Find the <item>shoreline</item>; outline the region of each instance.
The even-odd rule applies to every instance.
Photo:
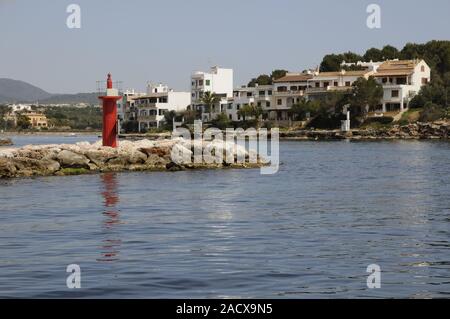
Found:
[[[279,140],[296,141],[349,140],[425,140],[438,140],[436,139],[446,140],[450,139],[450,121],[441,121],[432,123],[416,123],[404,125],[397,125],[379,128],[375,128],[353,129],[348,132],[343,132],[339,130],[326,130],[304,129],[281,131],[279,133]],[[74,131],[62,132],[13,132],[9,131],[0,133],[0,139],[4,140],[11,139],[10,136],[62,136],[66,137],[96,135],[101,138],[101,131],[83,132]],[[145,139],[152,140],[167,140],[171,138],[171,131],[156,133],[135,133],[117,134],[122,141],[136,141]],[[267,136],[270,138],[270,131]]]
[[[215,144],[210,142],[202,143],[194,143],[190,149],[186,147],[183,139],[163,140],[153,141],[149,140],[129,141],[123,141],[117,148],[103,147],[100,141],[91,144],[87,142],[80,142],[73,144],[30,145],[19,148],[10,147],[0,149],[0,179],[6,179],[22,177],[43,176],[54,176],[77,175],[95,173],[129,171],[173,171],[208,169],[241,168],[260,168],[266,165],[259,156],[254,163],[250,161],[251,152],[247,151],[245,148],[234,143],[225,144],[224,152],[232,153],[232,161],[228,162],[215,163],[213,159],[202,156],[201,162],[195,162],[194,153],[210,154],[215,148]],[[238,161],[239,157],[245,158],[243,162]],[[189,160],[185,161],[187,155]]]

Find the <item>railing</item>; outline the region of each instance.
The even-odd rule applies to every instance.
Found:
[[[106,95],[107,83],[107,81],[96,81],[96,91],[98,96],[102,96]],[[113,88],[118,90],[120,96],[122,94],[123,90],[123,82],[121,81],[114,81],[113,84]]]
[[[138,115],[137,118],[138,121],[156,121],[157,119],[157,115],[148,115],[144,116]]]
[[[286,95],[290,95],[303,96],[305,91],[303,90],[288,90],[286,91],[275,91],[273,92],[275,96]]]

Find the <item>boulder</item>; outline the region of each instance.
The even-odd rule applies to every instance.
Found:
[[[0,138],[0,146],[9,146],[13,145],[13,143],[11,139],[9,138]]]
[[[89,169],[89,159],[85,156],[65,149],[58,153],[56,157],[62,168],[85,168]]]
[[[8,158],[0,158],[0,178],[8,178],[16,176],[16,172],[17,170],[15,165],[14,164],[12,159]]]
[[[110,160],[117,157],[117,153],[118,154],[116,150],[112,148],[103,148],[99,149],[95,149],[91,150],[85,152],[85,155],[88,159],[99,167],[103,166]]]

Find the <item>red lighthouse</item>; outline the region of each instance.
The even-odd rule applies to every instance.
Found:
[[[102,132],[103,146],[117,147],[117,106],[116,102],[122,98],[118,93],[118,90],[113,88],[111,74],[108,74],[107,82],[106,95],[104,96],[100,96],[99,99],[101,99],[103,103],[103,127]]]

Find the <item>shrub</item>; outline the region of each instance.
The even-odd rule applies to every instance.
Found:
[[[368,125],[376,123],[379,124],[386,125],[392,123],[394,119],[393,118],[393,117],[388,116],[385,116],[381,117],[371,117],[366,119],[364,123],[364,125]]]
[[[438,120],[444,117],[445,116],[445,112],[443,108],[442,108],[438,105],[428,102],[424,107],[421,113],[420,114],[419,121],[424,122],[430,122]]]

